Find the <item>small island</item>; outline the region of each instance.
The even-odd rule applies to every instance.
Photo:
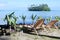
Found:
[[[30,11],[50,11],[51,10],[47,4],[41,4],[37,6],[36,7],[33,3],[33,5],[30,5],[32,6],[27,9]]]

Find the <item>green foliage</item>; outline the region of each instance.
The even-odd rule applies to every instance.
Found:
[[[11,23],[12,19],[11,21],[13,14],[14,16],[14,12],[13,12],[10,14],[5,16],[4,21],[6,20],[7,21],[7,25],[11,25]]]
[[[32,13],[31,20],[32,18],[32,23],[34,23],[34,21],[37,15],[33,15]]]
[[[14,14],[14,12],[13,12],[10,14],[5,16],[4,21],[6,20],[7,21],[7,25],[12,26],[15,28],[16,28],[16,24],[17,18]]]
[[[50,17],[46,19],[48,23],[49,22],[50,22],[52,18]]]
[[[32,13],[31,19],[34,20],[35,20],[35,19],[37,15],[33,15]]]
[[[60,21],[60,17],[59,16],[55,16],[55,19],[59,21]]]
[[[22,15],[23,16],[20,16],[23,21],[23,24],[25,24],[25,22],[26,16]]]
[[[11,17],[9,18],[12,18],[15,12],[13,12],[7,16]]]
[[[27,17],[23,15],[21,16],[20,16],[23,20],[27,19],[25,18]]]
[[[17,21],[18,17],[17,18],[14,14],[13,18],[15,22]]]
[[[38,6],[34,6],[34,5],[28,8],[30,12],[31,11],[50,11],[50,9],[47,4],[42,4]]]
[[[42,19],[42,16],[38,16],[37,20],[38,19]]]

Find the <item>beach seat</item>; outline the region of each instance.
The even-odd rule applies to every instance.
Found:
[[[58,29],[58,27],[54,24],[58,22],[58,20],[53,20],[47,24],[46,27],[47,29],[54,28]]]
[[[34,31],[34,29],[38,30],[43,27],[42,26],[44,23],[44,19],[40,19],[38,20],[37,20],[35,24],[34,24],[30,27],[24,27],[24,31],[26,32],[30,32]]]
[[[44,23],[44,19],[41,19],[37,20],[35,24],[34,23],[33,28],[35,28],[37,30],[41,28],[42,28],[42,26]]]

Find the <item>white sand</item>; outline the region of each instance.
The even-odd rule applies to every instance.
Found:
[[[15,33],[10,35],[12,36],[0,36],[0,40],[60,40],[60,39],[51,38],[47,37],[34,35],[28,34],[22,32],[19,32]],[[52,31],[53,34],[52,35],[59,35],[60,37],[60,31],[56,30]],[[50,34],[48,33],[43,32],[43,33],[48,34]],[[57,34],[58,31],[59,34]],[[51,34],[51,31],[50,33]]]

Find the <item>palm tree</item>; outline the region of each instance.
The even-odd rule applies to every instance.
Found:
[[[23,23],[22,28],[23,32],[27,32],[25,26],[24,28],[26,16],[22,15],[23,16],[20,16],[23,21]]]
[[[11,33],[11,26],[14,25],[15,27],[16,23],[16,19],[17,20],[14,15],[14,12],[13,12],[10,14],[5,16],[4,21],[7,21],[7,26],[9,26],[10,27],[10,31]],[[13,21],[13,19],[14,19],[14,20]]]
[[[11,25],[11,19],[14,13],[13,11],[11,14],[5,16],[4,21],[6,20],[7,21],[7,25],[10,26]],[[10,28],[11,28],[12,27],[10,27]]]
[[[23,21],[23,24],[25,24],[25,22],[26,16],[22,15],[23,16],[20,16]]]
[[[31,17],[32,21],[32,24],[34,24],[34,21],[37,15],[33,15],[33,13]]]
[[[34,25],[34,21],[37,15],[33,15],[33,13],[31,17],[32,21],[33,26]],[[35,27],[34,30],[38,37],[38,33]]]

